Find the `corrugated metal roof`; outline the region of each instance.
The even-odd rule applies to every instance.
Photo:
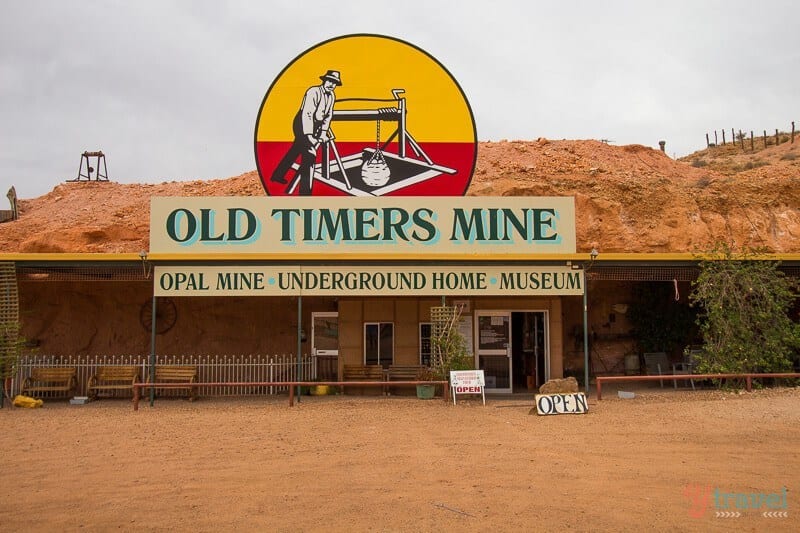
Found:
[[[148,266],[140,265],[133,266],[101,264],[97,265],[65,266],[21,266],[16,269],[19,282],[87,281],[109,281],[113,282],[126,281],[137,281],[150,282]]]
[[[635,265],[631,266],[597,266],[587,271],[587,279],[592,280],[619,281],[693,281],[697,279],[700,271],[699,267],[693,266],[644,266]]]

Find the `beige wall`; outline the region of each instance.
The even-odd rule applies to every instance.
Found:
[[[340,374],[344,364],[363,364],[362,347],[362,339],[363,333],[362,324],[364,320],[363,307],[361,300],[339,300],[339,356]]]
[[[378,321],[395,323],[395,364],[419,364],[419,323],[430,321],[430,307],[441,305],[441,298],[390,298],[358,299],[339,299],[340,345],[340,366],[346,364],[363,364],[363,323]],[[477,299],[457,298],[461,301],[467,300],[470,305],[470,319],[475,316],[475,310],[508,310],[512,311],[533,310],[548,311],[550,334],[550,365],[551,377],[562,377],[564,368],[563,362],[564,344],[564,318],[562,314],[561,298],[481,298]]]

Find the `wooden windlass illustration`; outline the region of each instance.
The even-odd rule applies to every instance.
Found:
[[[446,174],[456,174],[455,169],[436,164],[412,136],[407,126],[407,103],[404,89],[391,89],[392,99],[366,98],[348,98],[337,100],[327,138],[323,144],[321,162],[315,165],[314,178],[354,196],[380,196]],[[376,137],[374,147],[366,146],[358,153],[341,155],[339,151],[333,129],[335,122],[376,122]],[[387,140],[381,143],[381,122],[397,125]],[[299,180],[297,175],[290,184],[288,193],[293,194]],[[385,105],[380,107],[374,104]]]

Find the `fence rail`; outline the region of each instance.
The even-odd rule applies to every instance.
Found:
[[[391,382],[361,381],[299,381],[286,383],[289,392],[288,396],[290,408],[294,405],[295,387],[324,385],[340,387],[385,387],[389,384],[393,386],[412,385],[427,385],[442,386],[443,398],[449,405],[449,380],[400,380]],[[144,383],[138,383],[134,385],[133,410],[138,411],[139,403],[143,396],[149,389],[156,388],[162,389],[166,388],[183,389],[187,387],[226,387],[231,385],[238,386],[265,386],[276,385],[265,381],[264,383],[197,383],[193,384],[177,383],[162,383],[158,384]]]
[[[745,379],[745,385],[748,392],[752,392],[752,379],[770,378],[777,379],[800,378],[800,373],[741,373],[737,374],[733,373],[719,374],[672,374],[641,376],[596,376],[596,388],[597,400],[602,400],[602,384],[605,382],[623,382],[646,381],[695,380],[736,379]]]
[[[707,148],[730,144],[735,147],[738,142],[742,150],[746,150],[745,145],[747,138],[747,131],[738,130],[738,136],[734,128],[730,128],[730,140],[728,141],[726,137],[726,130],[724,127],[721,131],[722,141],[720,145],[717,130],[714,130],[714,142],[712,144],[708,133],[705,134]],[[794,120],[791,123],[791,133],[782,132],[777,128],[775,129],[774,140],[774,145],[778,145],[786,142],[794,143],[796,130]],[[772,140],[772,135],[768,135],[766,130],[763,130],[763,142],[764,148],[768,147]],[[754,131],[750,129],[749,138],[750,151],[755,151],[755,138]],[[790,137],[787,139],[782,137]]]
[[[301,359],[299,377],[296,356],[292,354],[272,355],[156,355],[156,365],[190,365],[198,367],[198,382],[203,383],[217,383],[226,382],[238,384],[229,386],[200,387],[198,393],[205,396],[244,396],[288,393],[289,383],[301,381],[312,381],[318,378],[317,358],[303,355]],[[90,376],[94,375],[100,366],[126,366],[131,365],[140,367],[140,380],[145,381],[150,365],[150,355],[111,355],[89,356],[63,355],[24,355],[20,358],[16,374],[11,383],[11,396],[19,394],[24,378],[31,376],[31,370],[36,367],[73,367],[77,369],[78,388],[74,395],[86,395],[86,385]],[[163,396],[178,395],[181,391],[164,391]],[[42,393],[44,399],[55,397],[57,393]],[[131,395],[131,391],[120,391],[121,394]],[[269,385],[253,385],[253,383],[269,383]]]

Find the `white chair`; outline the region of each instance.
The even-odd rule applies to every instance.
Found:
[[[644,353],[643,356],[645,364],[646,375],[667,375],[671,367],[666,352],[651,352],[649,353]],[[661,387],[663,388],[663,380],[660,380]]]
[[[680,375],[689,375],[693,374],[696,367],[695,357],[701,350],[692,349],[687,353],[685,353],[683,361],[673,364],[672,367],[673,374]],[[692,390],[696,390],[694,380],[690,379]],[[674,382],[674,387],[677,388],[677,379]]]

